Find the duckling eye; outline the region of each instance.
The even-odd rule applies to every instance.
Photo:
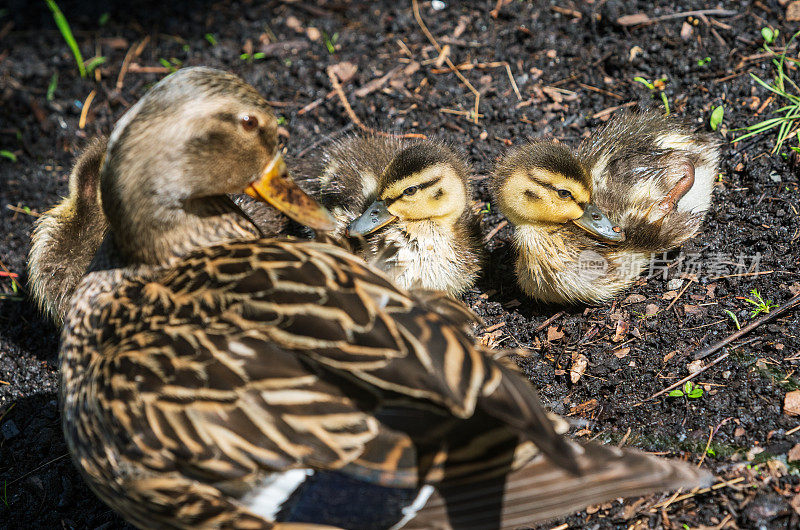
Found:
[[[410,186],[403,191],[403,195],[406,196],[411,196],[415,194],[418,190],[418,186]]]
[[[243,115],[240,119],[240,124],[244,130],[250,132],[257,129],[259,126],[259,120],[255,116],[249,115]]]
[[[558,191],[557,189],[558,196],[563,199],[567,199],[573,197],[570,191],[569,191],[565,189],[559,189]]]

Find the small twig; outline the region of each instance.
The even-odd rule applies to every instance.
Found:
[[[150,40],[150,36],[148,35],[137,44],[131,46],[126,54],[117,79],[115,87],[118,92],[122,90],[125,76],[132,60],[139,57]]]
[[[6,208],[12,211],[28,215],[35,217],[41,217],[41,214],[32,210],[26,210],[17,206],[8,204],[7,203]]]
[[[664,312],[668,311],[677,301],[685,292],[691,285],[691,284],[695,282],[695,281],[692,277],[687,284],[678,294],[665,309]]]
[[[634,405],[635,406],[640,406],[646,402],[666,393],[682,385],[686,382],[696,377],[713,366],[717,364],[729,356],[731,352],[726,352],[707,365],[695,372],[662,390],[650,396],[644,400]]]
[[[88,111],[94,98],[96,94],[96,90],[94,88],[88,95],[84,102],[82,107],[78,125],[79,125],[79,129],[84,129],[86,124],[86,120],[88,115]]]
[[[12,282],[16,285],[19,290],[26,294],[28,294],[27,290],[24,289],[22,285],[18,282],[12,272],[6,267],[4,263],[0,259],[0,268],[7,273],[8,277],[10,277]]]
[[[704,450],[703,454],[700,460],[697,465],[698,469],[700,467],[704,461],[710,447],[715,431],[714,427],[710,426],[710,431],[707,443]]]
[[[743,476],[729,481],[723,481],[706,488],[701,488],[673,499],[664,502],[656,505],[651,508],[652,512],[668,503],[677,502],[690,498],[698,494],[702,494],[717,490],[737,484],[745,480]]]
[[[620,105],[607,108],[600,111],[591,116],[593,120],[594,119],[599,119],[606,116],[611,114],[616,111],[621,109],[630,107],[635,106],[637,102],[632,101],[627,103]]]
[[[508,224],[506,220],[502,220],[499,224],[488,233],[484,239],[484,243],[488,243],[498,232]]]
[[[472,93],[475,97],[474,110],[474,123],[478,123],[478,119],[480,98],[480,94],[466,78],[456,67],[450,58],[446,56],[445,61],[448,66]],[[415,19],[428,40],[441,55],[442,48],[431,33],[425,24],[421,16],[419,9],[418,0],[412,0],[412,8]]]
[[[535,330],[537,333],[541,331],[554,321],[564,315],[566,311],[559,311],[547,319],[538,326]]]
[[[792,309],[800,303],[800,293],[776,309],[749,324],[743,328],[733,333],[726,338],[712,345],[697,352],[694,356],[694,360],[702,359],[712,354],[758,327],[774,319]]]
[[[350,105],[343,88],[335,72],[334,72],[330,66],[327,70],[328,76],[338,97],[348,116],[355,125],[361,129],[371,134],[384,137],[399,138],[410,138],[427,139],[427,135],[416,133],[408,133],[400,135],[396,135],[373,129],[364,124],[355,113]]]
[[[69,452],[64,454],[49,461],[39,466],[19,477],[15,479],[8,482],[7,487],[26,478],[37,471],[49,465],[69,456]]]

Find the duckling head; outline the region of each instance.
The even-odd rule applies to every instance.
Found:
[[[499,208],[513,225],[557,225],[571,222],[598,238],[611,242],[622,242],[625,236],[622,229],[612,223],[604,213],[592,203],[592,182],[591,175],[580,161],[568,148],[561,144],[541,141],[516,149],[504,157],[497,167],[491,183],[492,193]]]
[[[193,248],[244,235],[240,220],[233,219],[235,208],[224,195],[244,192],[269,204],[301,223],[317,229],[328,230],[334,228],[334,220],[328,212],[305,194],[290,180],[278,147],[276,117],[267,103],[254,88],[235,76],[219,70],[198,67],[182,69],[158,82],[119,120],[110,137],[100,183],[103,208],[111,226],[117,248],[127,262],[154,264]]]
[[[391,223],[399,223],[407,228],[415,223],[431,222],[445,229],[452,228],[468,206],[467,180],[470,176],[466,164],[450,148],[435,142],[425,142],[411,145],[400,150],[387,166],[380,179],[378,199],[368,206],[362,215],[350,223],[346,232],[351,236],[365,236]]]

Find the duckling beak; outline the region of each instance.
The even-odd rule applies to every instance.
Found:
[[[598,207],[593,204],[589,204],[585,207],[583,215],[579,218],[572,221],[577,225],[592,235],[610,242],[619,243],[625,241],[625,234],[621,227],[613,224],[610,220]]]
[[[244,191],[248,195],[256,199],[269,204],[299,223],[314,229],[324,231],[333,231],[336,226],[336,221],[329,211],[305,193],[289,176],[285,162],[280,154],[277,154],[265,168],[258,180],[251,183]]]
[[[348,237],[357,236],[365,236],[399,219],[388,211],[385,201],[381,200],[376,200],[366,209],[362,215],[352,221],[345,230]]]

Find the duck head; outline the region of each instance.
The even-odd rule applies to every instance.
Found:
[[[407,225],[415,222],[430,221],[445,228],[451,228],[468,206],[468,185],[469,171],[466,163],[447,146],[434,142],[429,141],[410,145],[400,150],[387,166],[380,179],[378,198],[357,218],[350,223],[347,229],[348,236],[364,236],[392,223]]]
[[[605,213],[592,203],[592,182],[590,174],[571,151],[562,144],[542,141],[517,148],[503,158],[496,170],[491,183],[492,191],[499,208],[513,225],[563,224],[571,222],[597,238],[609,242],[620,242],[625,240],[624,231],[609,220]]]
[[[117,248],[127,262],[154,264],[192,248],[243,235],[230,218],[233,207],[226,194],[244,193],[268,203],[299,222],[319,230],[330,230],[336,225],[331,215],[303,192],[289,179],[286,167],[278,150],[277,121],[271,108],[255,89],[236,76],[214,69],[197,67],[181,69],[156,84],[120,119],[110,137],[100,181],[103,208],[111,226]]]

